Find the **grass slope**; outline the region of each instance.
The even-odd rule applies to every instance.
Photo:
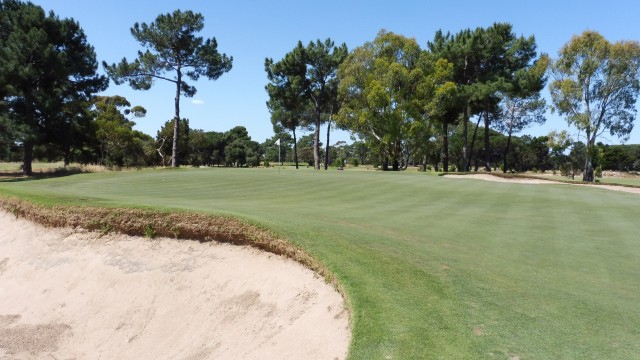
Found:
[[[182,169],[76,175],[45,180],[0,182],[0,193],[20,196],[39,203],[144,207],[228,214],[246,218],[270,228],[308,251],[332,270],[348,292],[353,306],[353,340],[349,356],[353,359],[544,359],[630,359],[640,355],[640,205],[640,195],[562,185],[524,185],[448,179],[411,172],[396,173],[278,169]]]

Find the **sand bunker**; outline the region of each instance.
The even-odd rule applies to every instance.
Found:
[[[473,179],[489,181],[498,182],[512,183],[529,184],[562,184],[561,182],[557,182],[549,180],[536,179],[524,178],[506,178],[492,175],[488,174],[468,174],[464,175],[446,175],[445,177],[449,179]]]
[[[581,183],[571,184],[550,180],[526,178],[508,178],[490,175],[491,174],[468,174],[464,175],[446,175],[445,177],[449,179],[474,179],[497,182],[528,184],[559,184],[577,186],[583,186],[607,190],[630,193],[640,194],[640,188],[633,187],[598,184],[585,184]]]
[[[0,359],[281,359],[345,359],[350,339],[348,317],[341,296],[313,272],[290,260],[254,249],[223,244],[165,239],[150,239],[112,235],[101,236],[95,233],[80,233],[67,229],[48,229],[0,211]]]

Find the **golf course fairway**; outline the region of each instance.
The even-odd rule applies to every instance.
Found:
[[[183,168],[85,174],[35,180],[0,180],[0,197],[21,199],[48,207],[54,205],[147,209],[164,212],[185,212],[230,216],[264,228],[298,246],[324,266],[335,276],[349,302],[352,334],[349,359],[631,359],[640,356],[640,195],[561,184],[515,184],[462,179],[453,180],[409,170],[404,172],[298,170],[287,168],[233,169],[225,168]]]

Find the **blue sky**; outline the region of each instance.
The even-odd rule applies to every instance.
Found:
[[[234,57],[233,69],[214,82],[202,79],[195,84],[199,92],[192,98],[182,98],[180,115],[189,119],[191,127],[208,131],[225,131],[237,125],[245,126],[254,140],[261,142],[273,135],[270,116],[265,104],[267,97],[264,87],[267,82],[264,66],[265,56],[277,61],[293,48],[300,39],[304,43],[329,37],[337,43],[346,43],[350,50],[373,39],[381,28],[415,38],[423,48],[438,29],[455,33],[466,28],[486,27],[495,22],[511,22],[515,34],[536,37],[539,52],[545,52],[556,58],[558,51],[571,37],[588,29],[598,31],[610,41],[640,40],[638,20],[640,0],[588,1],[510,1],[506,0],[464,1],[348,1],[286,1],[282,0],[260,1],[210,1],[122,0],[100,1],[72,0],[32,0],[47,11],[52,10],[60,17],[71,17],[79,22],[96,51],[99,61],[116,62],[125,57],[132,61],[140,47],[128,31],[135,22],[151,22],[160,14],[178,9],[199,12],[205,16],[204,37],[216,37],[220,51]],[[172,118],[174,89],[170,83],[159,81],[148,91],[135,91],[124,85],[111,84],[104,94],[125,96],[132,104],[144,106],[148,111],[147,118],[137,119],[137,129],[154,136],[164,122]],[[552,130],[568,130],[576,136],[576,129],[568,128],[563,118],[548,113],[546,125],[527,129],[523,133],[542,136]],[[640,121],[639,119],[628,143],[640,143]],[[350,139],[348,133],[335,131],[331,142]],[[601,139],[609,143],[620,143],[617,138],[608,137]],[[548,98],[548,89],[542,93]]]

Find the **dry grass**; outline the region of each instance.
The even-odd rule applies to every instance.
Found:
[[[58,162],[54,163],[32,163],[32,169],[33,173],[32,177],[39,178],[62,176],[83,173],[99,173],[109,171],[106,167],[99,165],[88,165],[72,164],[65,167],[62,162]],[[0,179],[14,179],[29,178],[23,174],[21,163],[0,163]]]
[[[344,291],[332,273],[321,263],[298,247],[266,230],[230,217],[209,215],[188,212],[172,213],[149,210],[136,209],[63,206],[44,206],[13,198],[0,197],[0,208],[16,216],[50,227],[65,227],[99,232],[103,234],[115,232],[133,236],[160,237],[167,237],[204,242],[212,241],[250,246],[279,255],[284,256],[298,262],[322,276],[331,284],[347,299]]]

